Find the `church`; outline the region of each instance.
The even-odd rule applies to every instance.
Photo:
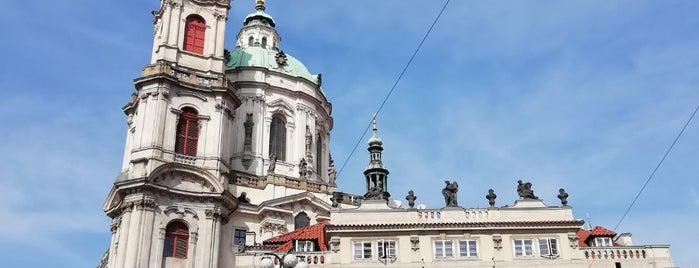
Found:
[[[628,233],[619,234],[600,226],[584,227],[584,221],[574,218],[564,188],[559,193],[560,205],[545,204],[534,195],[531,183],[520,181],[515,205],[495,206],[496,195],[491,191],[488,196],[490,207],[464,209],[459,205],[456,196],[459,183],[446,181],[442,192],[446,205],[440,209],[414,205],[414,193],[408,193],[407,204],[401,204],[389,193],[389,171],[382,161],[383,142],[375,118],[372,134],[368,141],[368,163],[364,172],[366,193],[346,193],[337,188],[335,164],[329,147],[333,126],[332,105],[323,92],[321,75],[311,73],[301,61],[282,49],[274,18],[265,11],[265,0],[250,1],[251,13],[244,18],[234,44],[224,44],[227,22],[240,19],[228,17],[231,0],[161,0],[160,9],[154,12],[154,35],[151,59],[134,81],[135,90],[122,109],[126,116],[127,130],[122,167],[102,208],[111,220],[111,240],[97,268],[148,267],[178,268],[193,267],[615,267],[673,267],[668,245],[634,245]],[[240,1],[240,8],[245,8],[245,1]]]

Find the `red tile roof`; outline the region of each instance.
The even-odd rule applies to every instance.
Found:
[[[600,226],[595,226],[591,231],[591,236],[616,236],[616,233],[610,230]]]
[[[327,251],[327,246],[325,238],[325,228],[328,224],[328,221],[325,221],[306,227],[284,234],[269,239],[262,242],[265,245],[278,245],[274,251],[279,252],[286,252],[292,249],[294,244],[294,241],[299,240],[311,240],[317,242],[319,251]]]
[[[589,246],[588,241],[590,239],[594,237],[612,237],[616,236],[616,233],[610,230],[600,226],[595,226],[593,229],[589,230],[582,229],[582,228],[577,231],[577,235],[579,239],[578,244],[578,245],[582,247],[586,247]]]

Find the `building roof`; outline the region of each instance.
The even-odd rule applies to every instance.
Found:
[[[319,247],[319,251],[326,251],[328,249],[325,238],[325,229],[328,224],[328,221],[323,221],[313,225],[309,226],[284,234],[263,241],[263,245],[279,245],[273,250],[277,252],[286,252],[292,249],[294,245],[294,241],[301,240],[309,240],[316,241]]]
[[[285,53],[286,57],[284,64],[280,66],[277,62],[277,54],[280,52],[271,48],[267,48],[252,46],[250,47],[237,47],[230,51],[230,58],[225,67],[227,70],[231,70],[241,67],[262,67],[274,71],[297,77],[304,78],[318,85],[318,76],[310,73],[303,63],[290,55]]]
[[[590,230],[582,229],[582,228],[577,231],[577,235],[579,239],[578,241],[578,245],[582,247],[586,247],[590,245],[587,243],[589,239],[596,237],[613,237],[617,234],[613,231],[600,226],[595,226],[594,228]]]

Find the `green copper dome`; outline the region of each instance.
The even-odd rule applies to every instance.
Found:
[[[270,70],[291,75],[291,76],[304,78],[318,85],[318,75],[312,75],[305,66],[305,65],[295,58],[287,54],[272,49],[268,49],[260,47],[238,47],[231,51],[230,52],[230,59],[226,65],[226,70],[232,70],[241,67],[259,67],[266,68]],[[284,55],[285,60],[277,60],[278,55]],[[282,62],[281,66],[278,62]]]

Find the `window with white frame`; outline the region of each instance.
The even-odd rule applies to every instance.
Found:
[[[596,237],[594,240],[594,245],[598,247],[608,247],[613,246],[613,243],[611,238],[609,237]]]
[[[531,239],[515,239],[513,242],[515,254],[515,257],[532,257],[534,256],[533,247],[533,240]]]
[[[543,239],[538,239],[539,247],[539,255],[542,257],[552,258],[558,256],[557,241],[555,238],[541,238]]]
[[[396,258],[396,241],[390,240],[378,240],[377,243],[378,258],[381,259],[392,259]]]
[[[314,241],[308,240],[296,240],[295,247],[295,251],[298,252],[310,252],[314,251],[314,245],[315,245]]]
[[[356,260],[372,259],[372,243],[370,242],[354,242],[353,245],[353,258]]]
[[[451,240],[435,240],[434,243],[434,253],[435,259],[440,259],[453,258],[454,256],[453,241]]]
[[[460,240],[459,242],[458,240],[459,248],[459,255],[460,257],[469,258],[478,257],[477,242],[476,240]]]

